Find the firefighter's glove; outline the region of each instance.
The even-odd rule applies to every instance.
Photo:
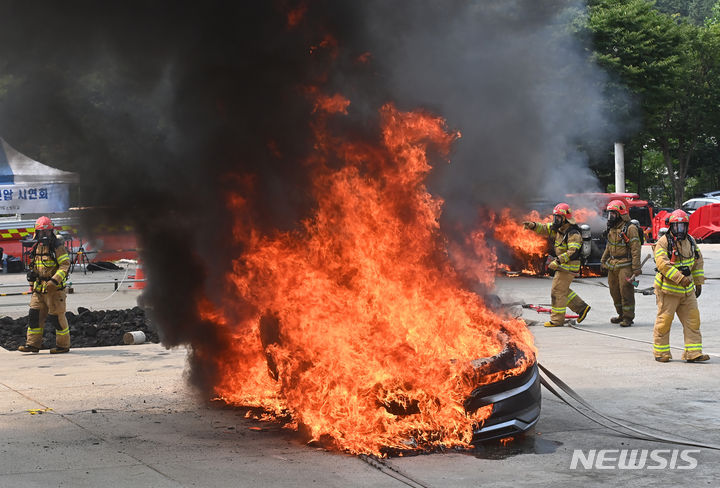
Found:
[[[602,261],[601,260],[600,267],[602,269],[608,269],[606,262]]]
[[[526,221],[522,223],[524,229],[534,229],[536,225],[535,222],[532,222]]]
[[[557,270],[559,266],[559,262],[556,260],[552,260],[548,265],[548,269],[552,270],[553,271]]]
[[[637,277],[641,275],[642,274],[642,270],[634,270],[633,273],[635,277]]]
[[[686,287],[690,286],[693,282],[693,280],[691,276],[683,276],[679,284],[684,287]]]
[[[47,280],[45,288],[45,292],[50,293],[57,291],[58,287],[58,282],[54,279],[52,279],[48,281]]]
[[[35,270],[31,270],[27,273],[26,277],[27,281],[31,283],[32,283],[37,280],[38,276]]]
[[[701,295],[702,289],[702,285],[697,284],[696,286],[695,284],[695,296],[698,297]]]

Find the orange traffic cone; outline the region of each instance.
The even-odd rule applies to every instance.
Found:
[[[143,269],[142,262],[138,259],[136,267],[136,271],[134,279],[139,280],[145,280]],[[137,281],[132,283],[129,287],[131,289],[136,289],[141,290],[145,288],[145,281],[139,282]]]

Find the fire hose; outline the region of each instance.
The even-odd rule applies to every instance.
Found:
[[[538,362],[538,366],[541,371],[540,379],[543,386],[554,395],[566,404],[579,413],[590,420],[606,428],[621,434],[626,437],[648,441],[653,441],[711,449],[716,450],[720,450],[720,446],[684,439],[662,435],[638,429],[603,414],[596,409],[559,378]],[[606,421],[604,422],[584,411],[564,397],[552,386],[551,381],[561,390],[583,407]],[[648,427],[641,426],[650,430]],[[625,432],[629,431],[633,433]]]
[[[523,304],[522,307],[525,308],[532,309],[538,312],[539,313],[550,313],[552,312],[551,308],[544,307],[537,305],[527,304]],[[564,319],[575,319],[579,317],[579,315],[566,314]]]

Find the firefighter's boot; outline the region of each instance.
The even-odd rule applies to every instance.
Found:
[[[31,353],[38,353],[40,348],[27,344],[26,345],[22,345],[18,347],[18,351],[22,352]]]
[[[610,322],[614,324],[619,324],[623,319],[621,315],[617,315],[619,316],[612,317],[610,318]]]
[[[54,347],[56,348],[52,348],[50,351],[51,354],[58,354],[65,353],[69,352],[70,349],[65,347]]]
[[[591,308],[588,304],[582,311],[576,321],[578,324],[585,320],[586,317]]]
[[[654,359],[658,362],[660,362],[665,363],[670,362],[671,358],[667,356],[656,356]]]
[[[561,327],[565,325],[563,324],[556,324],[550,321],[543,323],[544,327]]]
[[[633,325],[633,320],[625,318],[623,318],[619,323],[620,326],[623,327],[629,327]]]
[[[692,359],[687,359],[686,362],[691,363],[697,362],[708,361],[710,358],[710,356],[706,354],[704,354]]]

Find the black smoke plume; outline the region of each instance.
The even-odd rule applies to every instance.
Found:
[[[196,298],[204,293],[212,299],[223,295],[223,273],[242,250],[231,243],[234,216],[226,203],[228,193],[240,194],[247,202],[240,219],[263,232],[294,228],[313,206],[308,196],[309,175],[303,162],[313,150],[309,120],[314,108],[306,87],[344,95],[352,101],[349,117],[334,129],[368,139],[377,138],[375,120],[378,106],[392,100],[402,109],[427,108],[447,118],[449,125],[463,132],[450,166],[438,166],[431,187],[446,199],[449,228],[473,226],[480,204],[500,207],[587,189],[594,184],[578,146],[583,136],[604,131],[607,123],[600,114],[599,84],[604,77],[589,64],[567,29],[570,17],[583,9],[574,2],[557,0],[449,1],[319,1],[33,2],[4,0],[0,22],[0,135],[23,153],[57,167],[81,173],[82,204],[97,209],[86,220],[130,222],[138,232],[151,285],[147,291],[166,345],[192,344],[195,355],[193,372],[197,385],[212,385],[213,367],[201,358],[227,347],[213,337],[213,326],[197,317]]]

